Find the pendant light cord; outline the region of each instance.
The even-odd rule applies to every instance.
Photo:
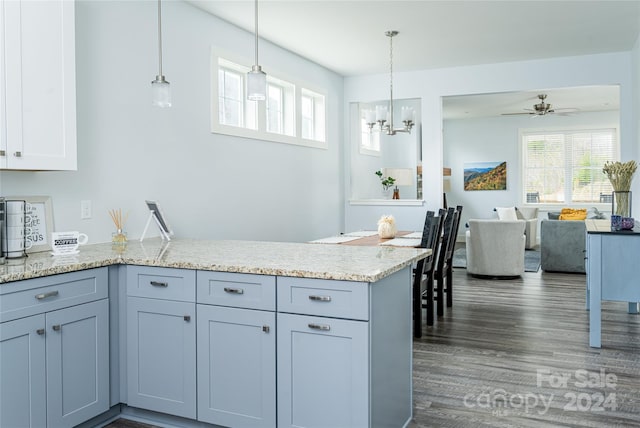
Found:
[[[161,0],[158,0],[158,35],[159,57],[159,76],[162,77],[162,39],[161,18]]]
[[[389,65],[390,69],[390,104],[389,108],[390,112],[389,128],[390,132],[393,132],[393,122],[394,116],[393,111],[394,113],[393,104],[393,39],[394,35],[392,32],[389,34],[390,44],[390,61]]]
[[[255,64],[257,67],[258,63],[258,0],[255,0],[254,6],[255,20],[255,26],[254,30],[255,34]]]

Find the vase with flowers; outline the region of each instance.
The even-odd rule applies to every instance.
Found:
[[[382,193],[385,198],[388,199],[391,195],[391,189],[396,181],[394,177],[388,176],[384,176],[384,174],[379,170],[374,173],[379,177],[383,189]]]
[[[625,162],[605,162],[603,169],[613,188],[612,201],[612,215],[624,217],[631,217],[631,201],[632,193],[630,189],[633,176],[637,168],[637,164],[635,160]]]

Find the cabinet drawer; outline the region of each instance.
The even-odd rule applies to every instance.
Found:
[[[284,312],[362,320],[369,320],[369,283],[287,277],[277,277],[277,306],[278,312]]]
[[[219,272],[197,271],[197,302],[200,303],[234,307],[275,311],[276,292],[275,287],[276,280],[274,276]]]
[[[130,296],[142,297],[189,302],[195,302],[195,280],[196,274],[194,270],[155,267],[133,266],[126,266],[127,295]]]
[[[98,268],[20,281],[0,285],[0,322],[6,321],[46,312],[101,299],[108,297],[108,268]]]

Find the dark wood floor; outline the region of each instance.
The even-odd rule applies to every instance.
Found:
[[[465,269],[456,269],[454,273],[454,304],[434,326],[423,328],[423,338],[414,341],[414,420],[409,427],[640,427],[640,315],[627,314],[627,304],[619,302],[603,302],[602,349],[588,347],[588,313],[585,309],[585,276],[580,274],[528,273],[516,280],[487,280],[468,277]],[[115,422],[108,428],[130,428],[136,425]]]

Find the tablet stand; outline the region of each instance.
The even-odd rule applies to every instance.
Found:
[[[160,231],[161,236],[164,242],[165,238],[168,242],[169,241],[171,240],[169,234],[166,232],[164,230],[157,218],[154,210],[151,210],[147,221],[144,230],[140,239],[140,242],[142,242],[145,236],[149,226],[152,219],[152,217],[155,221]]]

